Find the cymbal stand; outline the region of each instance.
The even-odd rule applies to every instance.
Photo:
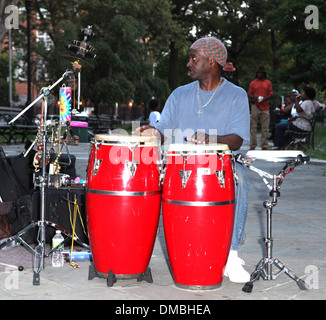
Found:
[[[239,160],[250,169],[260,175],[267,186],[270,190],[270,195],[271,199],[264,201],[263,205],[266,209],[267,217],[267,235],[264,239],[266,246],[266,256],[259,261],[254,272],[250,275],[250,281],[245,284],[242,291],[248,293],[252,292],[253,287],[253,283],[261,277],[265,280],[274,280],[284,273],[296,282],[301,290],[308,290],[306,283],[301,279],[300,279],[278,259],[272,256],[273,241],[272,234],[272,210],[277,204],[277,199],[280,194],[279,190],[284,179],[287,174],[294,170],[295,167],[310,160],[306,156],[304,160],[302,156],[298,156],[296,159],[287,161],[285,165],[278,175],[274,174],[272,175],[251,165],[252,159],[245,159],[240,156]],[[273,274],[272,269],[273,264],[280,270],[277,273]],[[267,179],[272,179],[273,184],[271,186]]]
[[[34,255],[33,266],[33,285],[40,285],[40,273],[44,266],[44,258],[48,256],[63,244],[74,237],[74,241],[85,248],[89,249],[88,245],[84,243],[56,224],[45,220],[45,193],[47,186],[46,160],[47,136],[46,120],[47,118],[47,101],[52,89],[67,77],[73,71],[66,71],[63,75],[56,83],[48,88],[43,88],[41,95],[10,122],[15,121],[39,100],[44,99],[43,122],[40,127],[40,136],[42,136],[41,147],[42,145],[42,168],[41,173],[35,181],[35,187],[40,187],[40,220],[36,222],[34,221],[29,225],[24,228],[15,235],[1,241],[0,244],[0,250],[12,242],[23,245]],[[45,232],[46,226],[50,226],[61,231],[66,238],[54,248],[47,253],[45,251]],[[38,227],[37,244],[34,249],[21,237],[31,229],[37,227]]]

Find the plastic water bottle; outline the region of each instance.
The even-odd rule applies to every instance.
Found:
[[[64,246],[63,244],[55,250],[52,254],[52,266],[55,267],[62,267],[64,264],[64,256],[63,254]],[[61,243],[64,239],[62,235],[60,230],[57,230],[55,235],[52,240],[52,248],[54,248]]]

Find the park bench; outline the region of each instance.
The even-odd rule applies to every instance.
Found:
[[[22,111],[20,108],[0,107],[0,136],[2,136],[7,144],[15,143],[15,145],[18,141],[23,143],[28,140],[30,135],[36,136],[39,128],[35,120],[40,120],[36,117],[30,124],[25,114],[21,115],[14,123],[8,124],[14,118]],[[107,133],[120,123],[119,121],[114,119],[112,115],[104,114],[99,115],[90,115],[89,117],[77,116],[72,116],[72,121],[83,121],[88,123],[88,130],[90,135],[92,136],[103,133]],[[60,116],[52,115],[47,116],[53,120],[58,120]]]
[[[13,141],[16,145],[19,135],[20,137],[19,141],[24,142],[28,140],[28,135],[37,135],[38,126],[35,124],[30,124],[27,118],[24,114],[17,119],[14,123],[9,124],[11,120],[15,118],[22,110],[18,108],[0,107],[0,136],[4,137],[7,144],[11,144]]]
[[[289,137],[290,144],[289,142],[288,149],[291,150],[307,150],[305,149],[310,148],[314,149],[315,145],[314,144],[314,139],[316,120],[317,120],[322,109],[320,106],[319,108],[317,108],[313,118],[309,119],[305,117],[300,117],[303,119],[308,122],[309,122],[311,130],[306,132],[297,132],[292,130],[288,130],[284,133]]]

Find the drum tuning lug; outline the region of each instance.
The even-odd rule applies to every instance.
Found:
[[[165,176],[166,168],[162,169],[164,170],[160,170],[159,183],[158,187],[160,188],[162,187]]]
[[[138,161],[130,161],[132,162],[126,161],[126,164],[130,172],[132,178],[134,178],[137,168],[137,167],[139,163]]]
[[[93,175],[95,175],[96,176],[100,167],[101,163],[102,163],[103,159],[95,159],[94,162],[93,171]]]
[[[183,190],[186,186],[190,176],[192,172],[191,170],[189,171],[180,170],[179,173],[180,171],[180,175],[182,183],[182,188]]]
[[[234,170],[234,179],[236,186],[239,186],[239,179],[237,174]]]
[[[216,171],[216,175],[220,184],[221,189],[222,188],[225,188],[225,170],[221,171]]]

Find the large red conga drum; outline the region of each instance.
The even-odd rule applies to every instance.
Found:
[[[110,271],[119,279],[136,278],[146,272],[152,253],[156,236],[160,212],[161,201],[160,174],[159,166],[160,156],[159,144],[154,137],[124,136],[103,134],[95,136],[91,149],[87,174],[86,197],[86,212],[90,244],[95,270],[98,276],[107,277]]]
[[[230,248],[232,236],[235,204],[234,179],[232,165],[232,154],[227,145],[219,144],[205,145],[183,144],[172,144],[167,152],[166,161],[166,169],[163,186],[162,207],[164,230],[167,248],[172,274],[176,286],[188,289],[214,289],[220,287]]]

